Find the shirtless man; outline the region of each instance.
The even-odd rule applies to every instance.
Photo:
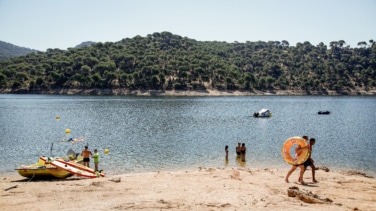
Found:
[[[90,167],[90,158],[92,155],[92,153],[89,149],[88,151],[88,146],[85,146],[85,149],[82,151],[81,156],[83,156],[84,160],[83,158],[84,166]]]
[[[237,145],[236,150],[237,158],[240,158],[241,154],[241,143],[238,143],[238,147]]]
[[[312,147],[315,143],[315,138],[311,138],[309,144],[310,142],[309,147],[309,149],[308,147],[310,153],[309,156],[309,158],[303,163],[304,167],[304,172],[308,166],[310,166],[312,170],[312,181],[313,183],[317,183],[317,181],[315,177],[315,173],[316,167],[314,165],[314,161],[311,157],[312,151]],[[302,175],[301,176],[302,178]]]
[[[247,161],[245,160],[246,154],[246,150],[245,143],[242,143],[241,149],[240,153],[241,151],[241,157],[243,162]]]
[[[298,181],[303,184],[305,184],[303,180],[303,175],[305,171],[305,167],[304,164],[299,164],[301,165],[293,165],[289,172],[287,174],[285,180],[285,182],[289,182],[288,177],[289,179],[289,176],[298,168],[296,167],[300,167],[300,174],[299,179]],[[295,156],[298,157],[299,157],[302,152],[303,147],[302,149],[299,144],[298,146],[297,144],[297,147],[295,149],[295,154],[296,152]],[[308,141],[308,136],[303,136],[304,139]]]

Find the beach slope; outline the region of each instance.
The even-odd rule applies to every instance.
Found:
[[[239,168],[201,168],[183,171],[167,171],[144,173],[135,173],[120,175],[108,175],[104,178],[84,179],[75,176],[67,179],[59,180],[35,180],[29,181],[18,175],[1,175],[0,188],[1,186],[0,210],[129,210],[162,210],[166,209],[175,210],[295,210],[376,210],[376,179],[359,172],[327,172],[320,170],[316,171],[316,178],[319,183],[311,183],[311,173],[310,169],[304,174],[307,185],[301,185],[297,183],[299,171],[294,172],[290,178],[290,184],[283,181],[288,169],[254,169],[237,167]],[[298,194],[291,196],[291,191]]]

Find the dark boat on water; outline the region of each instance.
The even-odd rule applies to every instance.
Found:
[[[319,111],[318,114],[321,115],[326,115],[330,114],[330,111]]]

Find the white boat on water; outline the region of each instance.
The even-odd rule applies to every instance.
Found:
[[[270,110],[266,109],[262,109],[258,112],[256,112],[252,115],[255,117],[270,117],[272,116],[272,112],[271,114]]]

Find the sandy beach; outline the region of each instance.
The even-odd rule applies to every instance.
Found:
[[[190,170],[138,173],[119,175],[108,175],[103,178],[85,179],[75,176],[60,180],[29,180],[16,174],[1,173],[1,187],[0,210],[126,210],[266,210],[376,210],[376,179],[362,173],[354,171],[336,172],[320,170],[316,171],[318,183],[312,183],[311,172],[309,168],[304,176],[307,185],[298,184],[298,170],[291,175],[289,184],[285,182],[284,177],[289,169],[287,165],[286,169],[256,169],[241,167],[209,168],[201,168]],[[11,187],[15,188],[4,190]]]

